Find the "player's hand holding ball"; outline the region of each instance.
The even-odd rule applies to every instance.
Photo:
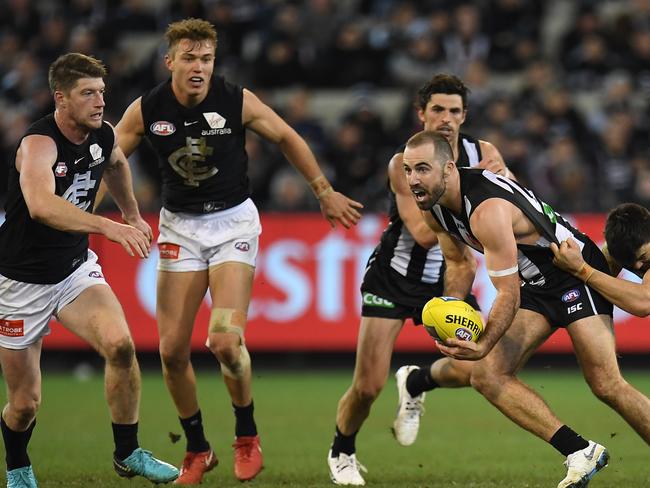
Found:
[[[446,339],[455,338],[465,341],[469,341],[476,342],[483,330],[483,325],[481,315],[470,305],[459,299],[451,297],[435,297],[427,302],[424,307],[422,313],[422,319],[424,327],[431,336],[438,341],[444,343]]]

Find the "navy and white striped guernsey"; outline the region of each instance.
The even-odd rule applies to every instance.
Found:
[[[408,279],[429,284],[438,284],[442,286],[445,266],[441,250],[437,244],[428,250],[418,245],[399,216],[394,193],[389,191],[390,202],[389,213],[389,223],[382,235],[373,257],[377,260],[377,264],[391,268]],[[458,167],[474,167],[481,161],[482,155],[479,140],[464,134],[460,134],[458,144],[459,154],[456,163]],[[395,154],[403,153],[406,145],[402,145]]]

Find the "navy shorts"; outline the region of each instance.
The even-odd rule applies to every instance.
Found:
[[[599,293],[568,273],[562,271],[557,268],[557,272],[548,277],[543,287],[524,283],[521,289],[521,299],[520,308],[530,310],[541,314],[548,320],[552,327],[565,327],[580,319],[601,314],[613,316],[613,305]],[[606,259],[598,247],[592,241],[587,240],[582,252],[584,260],[592,267],[605,273],[609,273],[609,269]]]
[[[429,284],[406,278],[393,269],[378,265],[374,260],[366,271],[361,287],[362,299],[361,317],[375,317],[406,320],[410,317],[417,326],[422,323],[421,315],[424,305],[433,297],[441,296],[444,291],[443,283]],[[471,294],[464,300],[476,309],[480,309],[475,297]]]

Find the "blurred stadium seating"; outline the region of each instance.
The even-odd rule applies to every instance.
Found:
[[[439,0],[403,1],[389,0],[43,0],[0,0],[0,155],[5,164],[0,175],[0,200],[4,194],[6,170],[16,143],[30,122],[53,109],[47,85],[47,65],[61,53],[78,50],[100,58],[109,66],[106,119],[116,123],[128,103],[164,77],[162,35],[168,22],[189,16],[202,16],[215,24],[219,34],[216,71],[254,91],[281,113],[310,143],[338,188],[364,203],[369,210],[380,211],[385,209],[384,186],[386,164],[395,147],[419,127],[412,106],[414,91],[434,73],[447,70],[463,77],[472,90],[466,131],[496,144],[515,173],[558,210],[572,212],[605,211],[623,200],[650,204],[650,0],[571,1],[481,0],[469,3]],[[252,188],[261,210],[295,211],[316,209],[312,196],[275,149],[251,137],[249,143]],[[155,163],[145,146],[133,159],[138,197],[145,211],[158,209]]]

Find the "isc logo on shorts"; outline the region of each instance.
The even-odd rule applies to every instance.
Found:
[[[168,243],[160,243],[159,246],[159,255],[160,259],[178,259],[180,251],[180,247],[178,244]]]
[[[20,337],[24,336],[24,324],[23,320],[12,320],[0,319],[0,335],[11,337]]]

